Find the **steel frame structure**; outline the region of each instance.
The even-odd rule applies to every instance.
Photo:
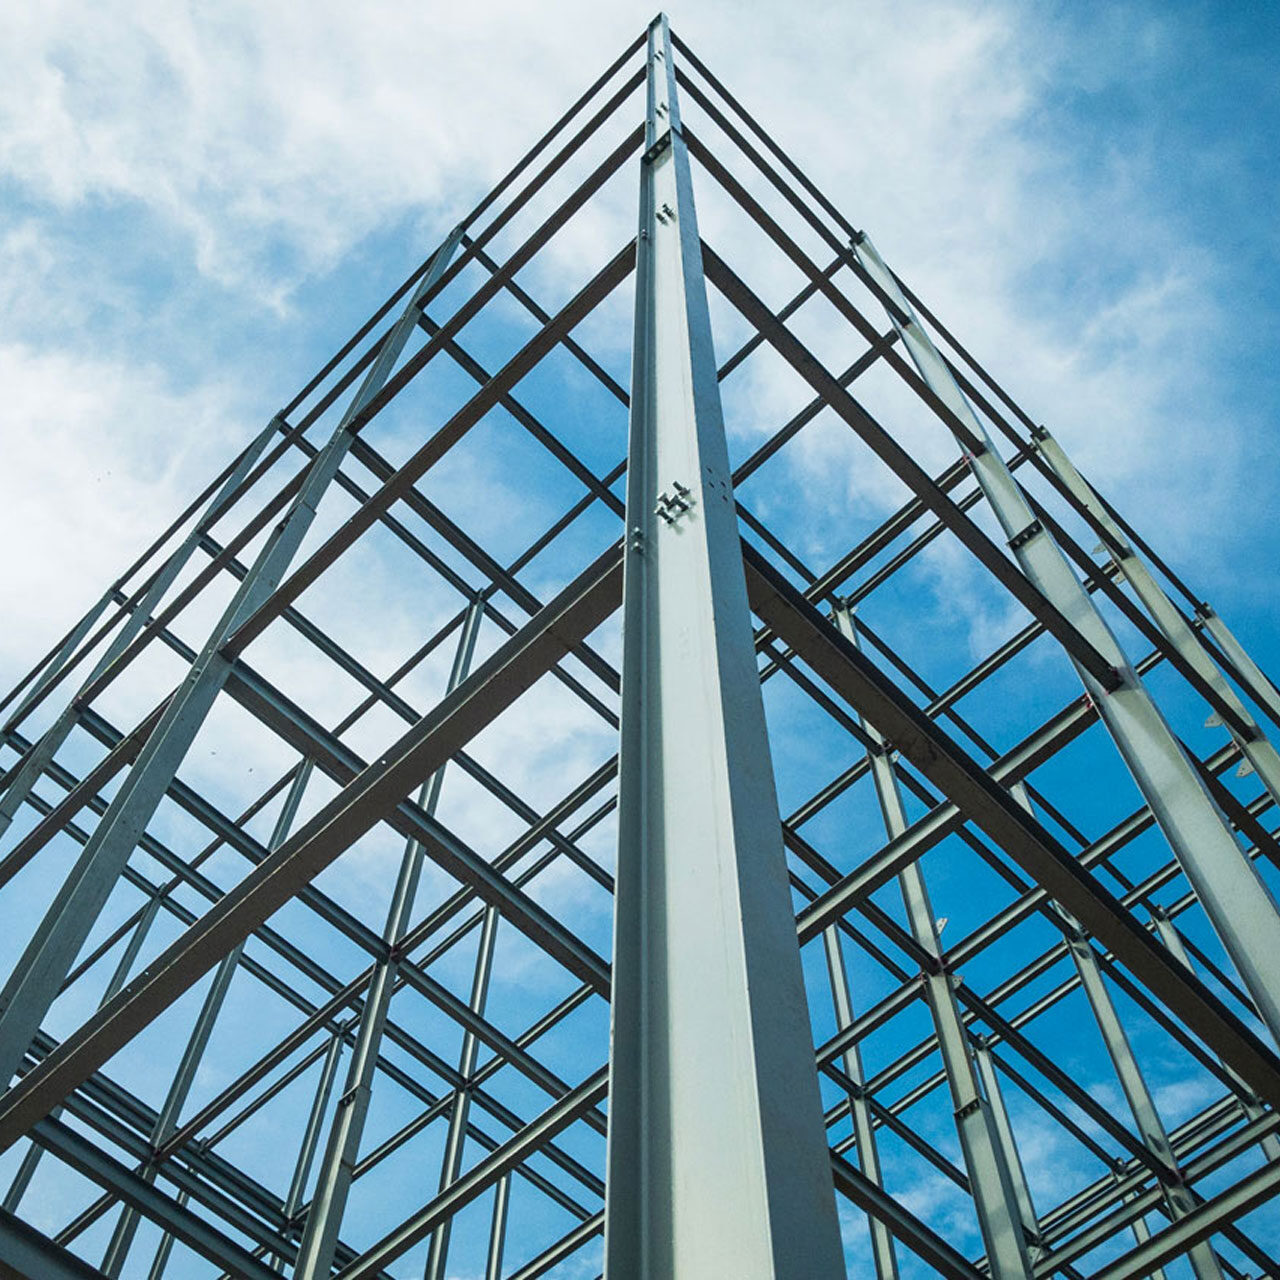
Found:
[[[13,966],[0,999],[1,1270],[39,1276],[610,1276],[1211,1276],[1280,1275],[1260,1207],[1280,1194],[1280,917],[1276,910],[1279,693],[1233,635],[937,318],[659,16],[3,701],[0,878]],[[451,461],[500,449],[520,471],[555,473],[528,501],[544,525],[512,555],[504,523],[459,496]],[[836,503],[819,538],[806,443],[819,436],[898,499]],[[973,662],[954,619],[994,598],[1008,621],[1000,641]],[[595,212],[617,250],[587,272],[571,238]],[[218,744],[278,766],[271,785],[209,755]],[[764,435],[734,431],[736,417],[791,397]],[[606,322],[635,289],[629,344]],[[361,594],[359,575],[395,563],[381,594]],[[387,657],[402,608],[414,641]]]

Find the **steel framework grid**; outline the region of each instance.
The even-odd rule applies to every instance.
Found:
[[[29,1275],[427,1276],[662,1275],[1276,1275],[1265,1205],[1280,1189],[1280,928],[1271,892],[1280,857],[1269,823],[1280,767],[1262,726],[1280,723],[1280,696],[1232,635],[938,321],[660,17],[5,699],[0,886],[13,928],[0,1025],[8,1090],[0,1101],[8,1190],[0,1219],[0,1266]],[[999,608],[1006,638],[973,663],[966,628],[979,610]],[[814,502],[831,468],[848,469],[853,501]],[[606,246],[599,271],[583,270],[583,242]]]

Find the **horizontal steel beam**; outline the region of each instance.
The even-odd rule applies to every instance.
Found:
[[[853,1203],[885,1224],[889,1231],[941,1275],[951,1280],[985,1280],[986,1273],[979,1270],[935,1232],[897,1200],[843,1159],[833,1154],[831,1163],[836,1189]]]
[[[707,277],[748,321],[765,333],[773,347],[906,485],[945,523],[958,540],[1056,640],[1105,688],[1114,688],[1118,679],[1116,671],[985,533],[943,492],[911,455],[866,410],[750,290],[730,267],[704,242],[703,254]]]

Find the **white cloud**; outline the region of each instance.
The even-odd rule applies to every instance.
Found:
[[[10,673],[28,665],[102,591],[133,556],[180,511],[239,443],[228,410],[231,392],[219,383],[182,389],[171,386],[163,370],[141,361],[137,369],[56,349],[36,350],[16,343],[0,345],[0,384],[6,388],[0,418],[6,464],[0,475],[0,498],[17,536],[3,574],[9,621],[0,640],[0,666]]]

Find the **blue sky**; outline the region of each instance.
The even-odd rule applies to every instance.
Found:
[[[0,687],[11,684],[160,527],[329,355],[652,14],[627,5],[565,3],[551,16],[516,3],[425,8],[312,4],[304,25],[287,6],[12,5],[0,23],[0,402],[0,497],[18,533],[0,575],[8,622],[0,637]],[[1280,275],[1276,244],[1279,12],[1274,6],[938,4],[688,5],[672,24],[967,345],[1228,620],[1263,662],[1280,667],[1275,511]],[[764,470],[743,498],[786,530],[798,552],[820,567],[892,506],[899,489],[853,461],[846,436],[815,423],[782,472]],[[548,521],[563,478],[543,470],[496,428],[476,436],[436,478],[443,503],[496,550],[513,553]],[[1017,617],[961,557],[939,552],[903,581],[939,609],[932,628],[911,627],[915,597],[887,592],[873,621],[900,628],[912,659],[958,671],[1010,631]],[[539,685],[537,709],[572,738],[567,758],[536,760],[537,718],[476,743],[476,756],[502,774],[518,749],[520,789],[539,799],[609,751],[607,736]],[[633,223],[630,172],[529,278],[545,298],[561,298]],[[834,748],[779,680],[768,693],[784,812],[804,798],[807,765],[828,777]],[[768,364],[725,388],[731,454],[739,460],[795,407],[796,385]],[[435,372],[379,424],[380,448],[410,450],[420,423],[468,382]],[[601,473],[620,454],[623,424],[581,392],[563,427]],[[451,779],[441,816],[478,848],[508,838],[514,821]],[[318,668],[288,664],[266,637],[253,659],[308,705],[346,707],[351,693]],[[1054,668],[1030,697],[993,696],[979,711],[1011,733],[1072,696],[1070,674]],[[332,884],[354,911],[379,913],[396,842],[383,842]],[[402,580],[386,548],[343,563],[342,588],[371,603]],[[422,588],[379,637],[387,662],[451,605]],[[183,769],[191,781],[235,795],[215,751],[240,731],[230,710]],[[604,950],[608,903],[596,888],[562,878],[547,899],[578,910]],[[591,326],[602,361],[625,378],[629,315],[617,304]],[[836,844],[876,823],[864,795],[814,822],[815,837]],[[492,369],[522,330],[512,321],[475,337]],[[903,428],[933,466],[951,458],[951,443],[909,421]],[[1033,1181],[1050,1196],[1057,1149],[1037,1129]],[[735,225],[707,191],[701,229],[720,248]],[[1098,830],[1126,810],[1102,789],[1081,799]],[[947,1192],[918,1174],[916,1211],[950,1214]],[[835,365],[840,342],[817,317],[797,327]],[[521,392],[548,417],[559,403],[551,383],[532,380]],[[615,535],[603,519],[582,535],[582,556]],[[317,599],[315,617],[337,630],[351,613]],[[1172,1096],[1189,1079],[1170,1061],[1155,1081]],[[143,707],[142,684],[117,696],[119,720]],[[873,381],[867,401],[888,413],[903,404]],[[443,671],[439,662],[412,692],[426,706]],[[1105,1092],[1095,1059],[1080,1058],[1080,1077]],[[284,769],[289,755],[262,747],[254,763]],[[925,864],[945,886],[948,845]],[[1078,787],[1086,765],[1065,765],[1058,785]],[[866,965],[857,975],[872,995],[885,978]],[[513,944],[512,972],[539,967]],[[182,821],[167,813],[162,830],[180,844]],[[336,502],[320,518],[331,529],[349,508]],[[565,1049],[567,1076],[591,1066]],[[534,565],[530,580],[549,584],[554,568]],[[592,851],[612,859],[605,828]],[[951,907],[957,937],[973,924]],[[719,334],[736,332],[718,307]]]

